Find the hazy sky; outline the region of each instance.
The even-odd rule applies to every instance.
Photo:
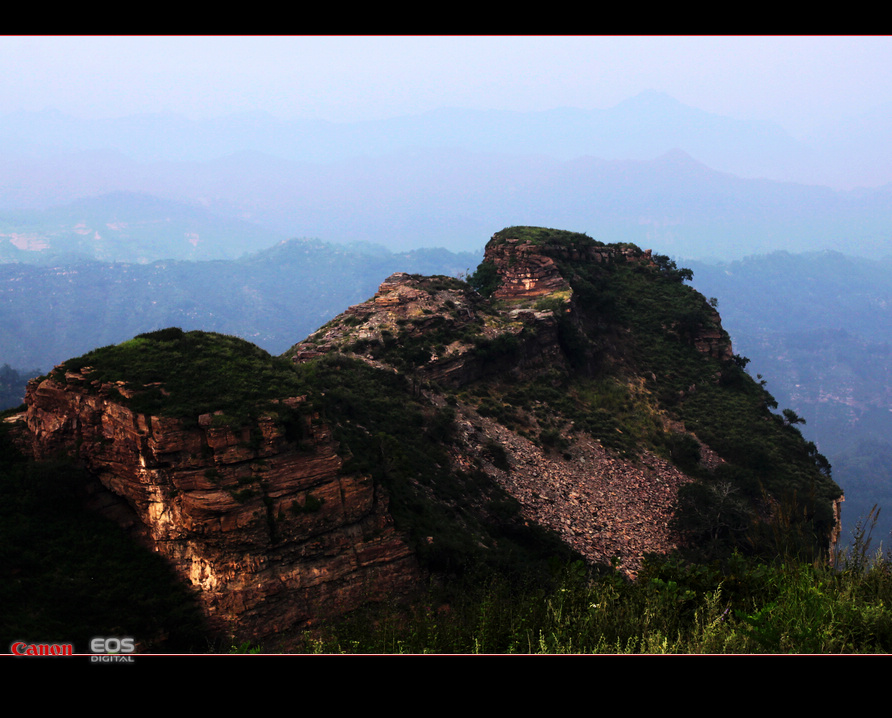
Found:
[[[892,37],[503,37],[84,37],[0,37],[0,113],[54,108],[79,117],[117,117],[135,113],[167,111],[198,119],[245,111],[267,111],[283,119],[314,118],[341,121],[385,118],[450,106],[486,109],[541,110],[559,107],[606,108],[648,89],[663,91],[688,105],[738,118],[773,120],[799,138],[847,115],[857,114],[892,101]]]

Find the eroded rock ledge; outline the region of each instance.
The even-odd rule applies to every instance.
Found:
[[[195,587],[214,628],[232,633],[238,640],[262,640],[328,615],[334,615],[367,601],[403,593],[417,586],[422,574],[405,540],[393,527],[386,496],[365,477],[345,475],[330,432],[318,419],[309,418],[301,446],[290,444],[272,420],[261,418],[257,424],[234,431],[210,415],[201,416],[198,429],[184,429],[176,419],[138,414],[98,393],[87,392],[88,375],[67,377],[66,385],[49,379],[28,387],[26,420],[34,456],[42,459],[63,450],[74,455],[111,491],[127,500],[148,530],[151,547],[168,558],[182,577]],[[300,403],[301,396],[282,401]]]

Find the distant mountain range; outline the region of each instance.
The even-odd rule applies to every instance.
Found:
[[[36,260],[44,248],[83,253],[107,261],[233,258],[291,236],[323,237],[331,241],[364,241],[382,245],[393,251],[442,246],[453,250],[476,251],[492,226],[502,226],[514,218],[539,226],[570,226],[606,241],[626,241],[678,257],[734,259],[781,249],[792,252],[833,249],[864,256],[883,256],[892,232],[892,187],[848,192],[821,187],[736,177],[712,170],[678,149],[650,161],[606,160],[587,157],[572,160],[432,150],[322,165],[282,160],[255,154],[201,163],[130,164],[126,173],[112,162],[98,161],[87,173],[72,156],[53,166],[54,183],[44,181],[50,167],[24,166],[17,169],[15,183],[0,181],[0,257],[8,261]],[[0,167],[3,177],[10,177],[12,169]]]
[[[120,191],[83,199],[42,210],[9,210],[0,215],[0,262],[21,262],[43,264],[54,264],[89,261],[144,263],[165,259],[194,260],[233,259],[268,247],[285,237],[277,233],[238,219],[223,219],[199,205],[165,200],[151,195]]]
[[[685,105],[664,92],[646,91],[607,109],[560,108],[530,112],[444,108],[415,115],[372,121],[343,123],[314,120],[281,120],[262,112],[244,113],[196,122],[172,113],[145,114],[113,119],[87,120],[67,116],[57,111],[19,112],[0,117],[0,154],[21,154],[34,157],[93,151],[116,151],[137,162],[204,162],[235,153],[255,152],[299,162],[330,163],[361,157],[378,157],[410,149],[461,148],[474,152],[548,156],[566,160],[588,155],[609,159],[650,159],[678,147],[711,167],[743,176],[839,186],[874,186],[892,181],[888,136],[892,121],[892,106],[879,106],[867,114],[846,120],[807,143],[794,139],[782,127],[765,121],[746,121],[718,115]]]
[[[19,250],[66,244],[103,261],[233,258],[291,236],[320,237],[333,242],[374,242],[394,251],[440,246],[474,252],[493,227],[513,222],[572,227],[607,241],[627,241],[680,257],[731,259],[781,249],[793,252],[832,248],[864,256],[883,255],[892,232],[892,184],[886,145],[892,114],[881,109],[829,134],[822,146],[806,146],[772,124],[735,120],[688,107],[666,95],[650,91],[606,110],[559,109],[530,113],[445,109],[414,116],[359,123],[280,121],[261,113],[197,122],[162,114],[97,121],[79,120],[55,112],[21,113],[0,117],[0,221],[5,228],[0,243],[0,260],[29,261]],[[845,191],[820,185],[851,186],[858,182],[832,178],[860,171],[873,188]],[[176,204],[154,208],[147,219],[144,208],[163,201]]]
[[[238,260],[194,262],[170,260],[141,264],[86,262],[45,267],[21,264],[0,264],[0,364],[7,363],[17,370],[39,367],[46,371],[58,362],[95,347],[121,342],[138,333],[174,326],[238,335],[278,354],[345,308],[372,295],[383,278],[396,271],[455,275],[475,269],[481,255],[425,249],[396,254],[372,245],[333,245],[314,240],[290,240]]]

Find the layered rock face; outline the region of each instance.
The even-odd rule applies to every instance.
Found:
[[[503,242],[490,244],[485,251],[485,260],[493,263],[497,268],[501,282],[494,295],[497,299],[529,299],[570,291],[570,287],[554,261],[555,257],[574,262],[591,262],[603,264],[619,261],[651,263],[651,249],[641,253],[627,247],[602,247],[579,244],[569,246],[561,244],[537,244],[519,239],[507,238]]]
[[[545,254],[540,247],[510,239],[503,244],[488,248],[484,259],[495,263],[502,281],[494,296],[499,299],[530,299],[558,292],[570,292],[570,286],[561,274],[553,259]]]
[[[417,585],[422,573],[403,538],[393,527],[386,496],[365,477],[344,475],[329,430],[318,421],[308,420],[299,448],[288,442],[274,422],[267,419],[236,431],[216,423],[213,415],[201,416],[198,429],[184,430],[178,420],[139,414],[108,398],[108,391],[88,392],[89,374],[68,376],[65,385],[48,379],[28,387],[26,420],[35,457],[43,458],[62,450],[75,455],[110,490],[128,501],[147,530],[150,546],[167,557],[181,575],[196,588],[213,627],[232,633],[238,640],[263,640],[327,615],[334,615],[367,601],[402,593]],[[301,396],[282,401],[299,404]]]

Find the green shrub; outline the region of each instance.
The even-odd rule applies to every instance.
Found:
[[[467,281],[472,288],[484,297],[491,297],[498,287],[501,282],[501,280],[497,270],[495,264],[490,261],[484,260],[472,274],[468,276]]]

